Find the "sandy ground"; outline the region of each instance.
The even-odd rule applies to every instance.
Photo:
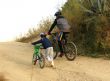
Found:
[[[101,58],[94,58],[78,56],[74,61],[67,61],[67,59],[65,57],[61,58],[57,58],[55,61],[55,65],[56,69],[51,68],[46,66],[44,69],[40,69],[38,65],[34,66],[33,67],[31,62],[32,62],[33,46],[30,44],[15,42],[4,42],[0,43],[0,70],[1,74],[3,74],[8,81],[110,81],[110,60],[105,60]]]

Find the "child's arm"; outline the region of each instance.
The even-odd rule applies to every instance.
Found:
[[[32,45],[36,45],[37,44],[42,43],[42,40],[38,40],[38,41],[32,43]]]

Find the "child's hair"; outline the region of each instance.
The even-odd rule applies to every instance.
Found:
[[[40,37],[42,38],[47,36],[46,35],[45,33],[40,33]]]

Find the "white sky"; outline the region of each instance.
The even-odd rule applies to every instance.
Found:
[[[68,0],[0,0],[0,42],[9,41],[17,37],[22,34],[26,33],[29,29],[30,28],[36,27],[37,25],[38,23],[39,25],[40,20],[49,16],[53,16],[54,14],[62,4]]]

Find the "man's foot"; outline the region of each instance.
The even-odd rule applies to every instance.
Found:
[[[65,54],[63,53],[62,53],[58,56],[61,57]]]

